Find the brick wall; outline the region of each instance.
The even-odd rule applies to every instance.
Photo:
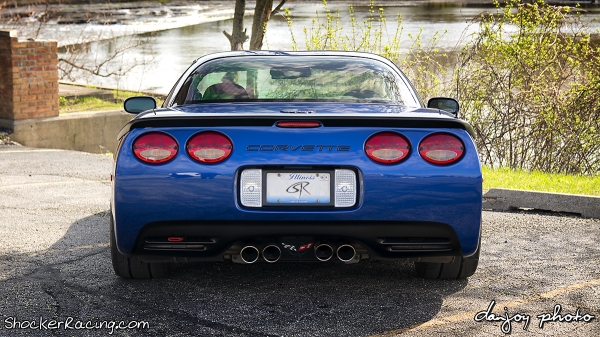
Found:
[[[17,120],[55,116],[58,116],[59,107],[58,94],[57,41],[47,41],[35,40],[19,41],[15,31],[0,31],[0,103],[0,119]]]
[[[17,34],[13,32],[0,31],[0,118],[6,119],[10,116],[12,116],[13,102],[12,95],[13,97],[12,78],[12,63],[11,42],[14,37],[15,41],[17,38],[12,36]]]

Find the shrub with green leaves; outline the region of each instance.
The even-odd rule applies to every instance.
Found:
[[[456,73],[458,96],[462,104],[463,115],[474,127],[477,135],[475,139],[483,162],[491,167],[506,167],[560,173],[598,174],[600,166],[600,49],[590,42],[590,36],[580,18],[577,8],[551,6],[539,0],[529,4],[522,4],[516,0],[508,0],[503,8],[497,5],[499,13],[493,14],[487,13],[480,16],[479,31],[463,51],[460,64]]]

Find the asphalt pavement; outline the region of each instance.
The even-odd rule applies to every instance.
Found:
[[[40,149],[0,145],[0,336],[337,336],[503,336],[510,330],[511,336],[600,336],[600,220],[583,218],[572,214],[527,211],[483,212],[482,250],[478,272],[468,280],[448,281],[424,280],[416,277],[411,264],[363,261],[350,265],[327,263],[286,263],[243,265],[228,263],[194,263],[177,265],[171,278],[156,280],[124,280],[114,275],[111,267],[108,237],[111,156],[71,151]]]

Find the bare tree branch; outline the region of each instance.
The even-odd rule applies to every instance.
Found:
[[[281,0],[281,1],[277,7],[272,10],[271,15],[275,15],[278,14],[287,1],[288,0]]]
[[[112,72],[104,73],[101,72],[101,67],[106,63],[103,63],[99,65],[95,65],[92,67],[87,67],[80,64],[75,63],[63,58],[59,58],[58,61],[66,64],[72,69],[78,69],[92,74],[96,76],[105,77],[109,77],[117,74],[116,72]],[[61,67],[59,64],[59,68],[65,70],[68,68],[66,67]]]
[[[123,57],[129,52],[149,44],[153,39],[152,35],[141,39],[141,37],[129,36],[130,37],[114,38],[107,43],[111,44],[110,52],[98,55],[98,51],[102,49],[100,45],[93,49],[90,47],[90,43],[85,43],[74,45],[64,47],[65,51],[58,61],[61,79],[68,79],[72,81],[91,75],[105,78],[114,76],[120,77],[125,75],[136,67],[146,66],[152,63],[154,59],[145,57],[141,60],[134,58],[132,59]],[[92,55],[93,51],[95,51],[96,55]]]
[[[74,82],[93,76],[97,76],[103,78],[124,76],[134,68],[149,66],[155,59],[151,56],[145,55],[137,58],[130,56],[133,51],[145,46],[150,46],[154,39],[152,35],[128,36],[107,38],[101,33],[90,33],[84,25],[78,25],[79,35],[73,34],[74,30],[69,30],[65,34],[73,38],[71,44],[59,48],[58,66],[60,79],[67,79]],[[52,6],[49,0],[39,0],[28,5],[20,5],[16,2],[14,6],[9,7],[8,2],[0,0],[0,27],[20,30],[19,34],[27,38],[37,38],[48,23],[49,19],[61,19],[59,7]],[[90,22],[90,12],[77,13],[88,25]],[[91,41],[97,41],[94,46]],[[109,46],[104,47],[108,41]],[[55,39],[60,40],[59,35]]]

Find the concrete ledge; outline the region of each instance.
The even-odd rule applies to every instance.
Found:
[[[108,90],[101,89],[91,88],[80,86],[70,85],[59,83],[59,96],[68,99],[76,99],[80,97],[96,97],[103,100],[114,102],[114,95],[112,91]]]
[[[64,81],[59,81],[59,96],[65,97],[72,96],[80,97],[83,96],[95,96],[107,100],[114,100],[114,96],[113,91],[130,91],[135,92],[139,95],[144,95],[154,97],[155,99],[159,99],[164,100],[168,94],[154,92],[150,91],[128,90],[121,88],[108,87],[100,86],[92,86],[70,82]],[[94,94],[99,91],[101,91],[106,93],[110,93],[111,98],[102,98],[105,97],[109,97],[103,95],[101,96]],[[81,94],[76,91],[80,90],[90,92],[88,93]],[[70,94],[70,91],[75,91],[75,94]]]
[[[579,195],[516,190],[502,189],[490,189],[484,196],[483,209],[502,210],[506,210],[520,208],[528,208],[561,212],[577,213],[584,217],[600,219],[600,197]]]
[[[92,153],[104,153],[116,151],[118,133],[127,122],[135,116],[122,111],[105,111],[101,112],[72,113],[46,118],[18,120],[0,120],[0,128],[8,129],[11,140],[15,141],[25,146],[30,147],[60,149],[82,151]]]

